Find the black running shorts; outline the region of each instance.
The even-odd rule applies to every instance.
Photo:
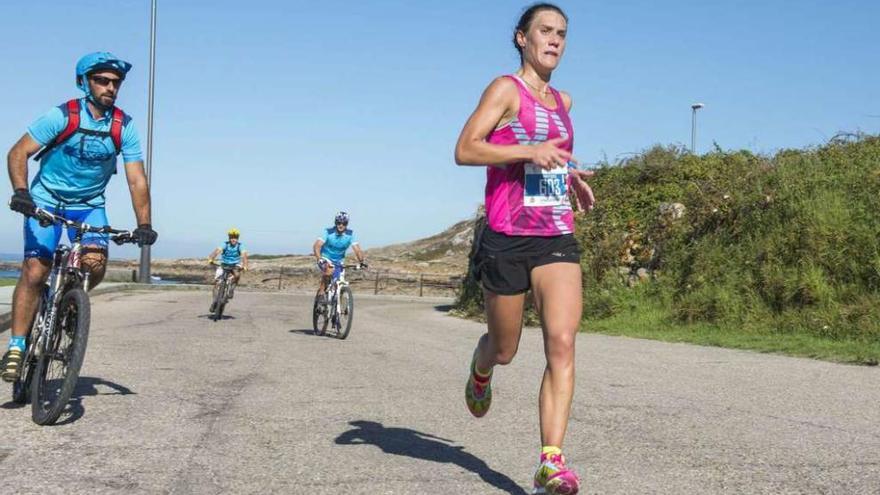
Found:
[[[549,237],[525,236],[510,236],[496,232],[487,227],[482,233],[478,248],[475,251],[473,259],[473,273],[477,281],[481,283],[484,289],[500,295],[515,295],[527,292],[531,288],[530,275],[532,269],[547,264],[561,262],[580,263],[580,249],[572,234]]]

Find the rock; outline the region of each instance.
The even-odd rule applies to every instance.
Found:
[[[648,281],[650,278],[650,272],[645,268],[639,268],[636,273],[637,276],[639,280],[640,281],[645,282],[643,281]]]
[[[661,203],[658,208],[659,216],[667,218],[671,220],[676,220],[682,218],[684,215],[686,208],[683,204],[679,203]]]

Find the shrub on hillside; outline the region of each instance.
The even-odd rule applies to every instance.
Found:
[[[584,252],[585,318],[609,317],[632,305],[633,285],[650,285],[650,290],[636,290],[637,297],[648,298],[669,308],[669,317],[684,322],[703,322],[783,332],[802,332],[834,338],[880,340],[880,164],[880,137],[864,136],[855,140],[837,140],[817,149],[781,151],[771,158],[744,151],[726,152],[719,149],[698,157],[679,147],[656,147],[614,166],[602,166],[591,183],[599,203],[593,212],[578,217],[576,234]],[[459,307],[478,307],[478,290],[462,290]]]

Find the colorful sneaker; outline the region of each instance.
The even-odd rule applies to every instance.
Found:
[[[563,454],[550,454],[542,453],[540,464],[534,478],[534,489],[532,494],[565,495],[573,495],[577,494],[579,490],[580,481],[575,472],[566,467]]]
[[[17,348],[14,348],[7,351],[0,362],[0,376],[4,381],[13,382],[19,378],[21,365],[23,358],[23,352]]]
[[[476,373],[476,350],[475,350],[470,367],[469,377],[466,384],[465,396],[467,406],[471,414],[476,417],[483,417],[488,411],[492,401],[491,378],[492,376],[491,371],[488,376],[484,377]]]

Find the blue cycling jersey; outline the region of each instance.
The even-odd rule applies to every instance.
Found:
[[[243,244],[239,242],[234,247],[231,243],[227,242],[217,248],[221,250],[221,263],[227,265],[235,265],[240,264],[242,260],[241,255],[247,252]]]
[[[108,182],[116,170],[116,150],[111,137],[90,135],[78,132],[62,144],[51,150],[41,159],[41,165],[31,185],[31,194],[40,207],[59,206],[77,210],[104,207],[103,193]],[[28,126],[28,134],[43,147],[49,144],[66,128],[67,118],[59,107],[55,107]],[[122,130],[122,152],[124,163],[138,162],[144,159],[135,127],[130,118],[125,118]],[[111,124],[112,111],[108,111],[102,118],[94,119],[84,99],[80,99],[80,128],[89,130],[109,132]]]
[[[324,243],[321,249],[321,256],[337,263],[343,261],[349,247],[357,243],[353,230],[347,229],[342,233],[339,233],[334,226],[324,230],[323,236],[318,238]]]

